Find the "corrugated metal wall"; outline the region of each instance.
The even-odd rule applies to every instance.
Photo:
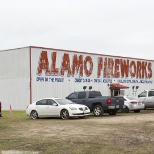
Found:
[[[29,98],[30,94],[29,79],[29,71],[30,73],[29,66],[29,48],[23,48],[19,49],[9,50],[4,51],[0,51],[0,96],[0,100],[2,103],[2,109],[4,110],[8,110],[11,104],[13,110],[21,110],[26,109],[26,108],[30,101]]]

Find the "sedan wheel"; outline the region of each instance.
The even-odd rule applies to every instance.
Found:
[[[103,110],[101,106],[100,105],[96,105],[93,110],[93,114],[96,116],[100,116],[103,115]]]
[[[126,105],[126,107],[122,109],[122,112],[127,113],[129,113],[129,109]]]
[[[69,118],[69,114],[67,110],[65,109],[62,110],[60,115],[63,120],[65,120]]]
[[[30,117],[34,120],[38,118],[38,114],[37,111],[33,110],[34,111],[31,111]]]

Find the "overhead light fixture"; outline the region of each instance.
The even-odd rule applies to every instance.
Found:
[[[138,87],[140,86],[136,86],[136,89],[140,88]]]
[[[87,87],[88,86],[83,86],[84,91]]]
[[[89,86],[89,90],[93,89],[92,88],[92,86]]]

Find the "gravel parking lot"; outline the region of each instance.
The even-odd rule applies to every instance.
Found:
[[[142,154],[140,153],[149,154],[153,154],[154,148],[154,110],[144,110],[139,113],[119,113],[115,116],[110,116],[107,114],[101,117],[96,117],[92,115],[83,119],[75,119],[63,120],[55,118],[46,118],[42,119],[32,120],[28,117],[24,118],[25,119],[20,122],[20,126],[14,123],[10,125],[11,129],[1,132],[1,136],[0,140],[4,142],[8,139],[16,141],[16,144],[13,144],[12,148],[8,148],[8,150],[11,150],[36,151],[39,153],[65,153],[69,154],[74,153],[96,153],[100,154],[111,153],[117,154],[126,153]],[[10,137],[6,137],[4,133],[10,133]],[[3,147],[2,153],[7,151],[5,147]],[[1,147],[1,141],[0,143],[0,149]],[[18,144],[18,140],[20,141]]]

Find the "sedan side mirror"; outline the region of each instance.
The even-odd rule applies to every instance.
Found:
[[[58,104],[57,103],[53,103],[53,106],[58,106]]]

